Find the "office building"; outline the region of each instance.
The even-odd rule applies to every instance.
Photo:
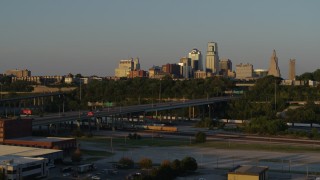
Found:
[[[168,64],[170,63],[163,65],[162,68],[162,72],[166,73],[164,74],[168,74],[172,77],[175,78],[179,78],[181,76],[180,71],[180,66],[177,64]]]
[[[14,156],[0,156],[0,171],[3,172],[3,179],[10,180],[34,179],[38,179],[46,177],[48,174],[48,159],[39,157],[39,158],[20,157]]]
[[[293,59],[290,59],[289,62],[289,78],[287,79],[291,80],[295,80],[295,75],[296,77],[295,70],[295,61],[297,60]]]
[[[129,76],[129,78],[133,78],[140,77],[140,78],[147,77],[147,71],[141,70],[132,70],[134,71],[130,71]]]
[[[272,75],[276,77],[281,77],[280,70],[278,64],[278,59],[276,55],[276,51],[274,50],[273,49],[273,53],[270,59],[270,66],[268,71],[268,75]]]
[[[208,44],[206,58],[206,72],[211,72],[217,74],[219,73],[219,62],[218,47],[216,42],[209,42]]]
[[[184,57],[180,59],[180,63],[177,64],[180,65],[180,73],[182,77],[187,79],[192,77],[192,72],[191,59],[187,57]]]
[[[201,71],[199,70],[195,72],[194,73],[194,78],[199,79],[205,79],[207,77],[207,73],[205,71]]]
[[[120,60],[118,68],[115,69],[115,77],[120,78],[124,77],[128,77],[130,72],[130,71],[134,70],[134,67],[138,67],[138,65],[140,69],[140,65],[137,64],[139,64],[139,60],[134,62],[132,58],[128,60]]]
[[[140,70],[140,65],[139,58],[138,57],[134,59],[133,62],[133,70]]]
[[[194,50],[193,48],[191,52],[189,52],[188,57],[189,59],[190,57],[192,70],[194,72],[198,70],[203,70],[202,55],[200,50],[199,52],[199,50],[195,48]]]
[[[268,75],[268,70],[262,69],[255,69],[254,72],[254,77],[261,78],[262,78]]]
[[[7,70],[5,74],[7,76],[11,76],[19,78],[24,77],[30,77],[31,75],[31,71],[27,70],[28,69],[22,70],[15,69],[13,70]]]
[[[220,74],[224,76],[228,76],[228,72],[232,72],[232,62],[231,60],[226,58],[222,58],[219,63],[220,70]]]
[[[253,76],[253,65],[251,64],[244,64],[240,63],[242,64],[236,65],[236,79],[251,79]]]
[[[156,78],[157,75],[161,73],[161,67],[158,66],[154,66],[150,68],[149,71],[149,78]]]

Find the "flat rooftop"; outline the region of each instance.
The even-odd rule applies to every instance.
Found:
[[[232,170],[231,173],[242,174],[258,175],[263,172],[269,169],[267,168],[269,167],[263,166],[256,166],[246,165],[242,165],[244,166],[239,166]]]
[[[40,137],[32,136],[28,136],[26,137],[17,138],[7,139],[8,140],[16,140],[27,141],[42,142],[59,142],[65,140],[72,140],[75,138],[69,138],[53,137]]]
[[[40,161],[41,161],[45,158],[33,158],[27,157],[11,156],[0,156],[0,165],[7,165],[5,164],[15,165],[29,163]]]
[[[59,154],[64,152],[61,150],[50,149],[46,149],[30,147],[15,146],[7,145],[0,145],[0,157],[3,156],[13,156],[32,157],[40,157],[45,156],[49,154],[54,154],[56,153]]]

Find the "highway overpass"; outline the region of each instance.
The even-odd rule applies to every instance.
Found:
[[[95,117],[104,117],[117,115],[121,115],[135,113],[142,113],[159,111],[189,107],[196,106],[206,105],[233,100],[240,97],[228,96],[230,97],[218,97],[202,99],[186,100],[187,101],[171,102],[159,103],[139,105],[128,106],[108,108],[105,108],[98,112],[94,113]],[[63,114],[53,114],[47,115],[43,117],[34,117],[33,126],[45,125],[71,121],[88,119],[87,112],[89,111],[73,111],[71,112],[67,112]]]

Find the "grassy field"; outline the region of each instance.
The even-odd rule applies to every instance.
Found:
[[[149,146],[162,147],[179,146],[183,146],[190,145],[190,141],[186,140],[177,139],[153,138],[130,139],[126,138],[115,138],[95,137],[87,138],[89,137],[80,137],[82,138],[77,138],[77,141],[82,142],[80,141],[95,143],[99,146],[100,145],[105,146],[109,144],[111,147],[111,143],[116,148],[123,148],[127,147],[132,148],[138,148],[142,146]]]
[[[258,150],[280,152],[320,152],[320,147],[311,145],[310,146],[304,145],[277,144],[261,143],[236,142],[228,141],[223,142],[219,141],[208,141],[205,143],[201,143],[197,144],[187,139],[161,138],[143,138],[134,140],[126,138],[113,138],[99,137],[90,137],[92,138],[84,137],[76,139],[81,143],[81,141],[86,142],[90,142],[102,147],[110,146],[112,145],[116,149],[121,151],[125,151],[129,148],[138,148],[144,146],[164,147],[181,146],[201,147],[221,149],[242,150]]]
[[[298,145],[280,144],[274,144],[256,143],[236,142],[224,142],[211,141],[201,144],[194,144],[194,146],[212,148],[222,149],[243,150],[261,150],[265,151],[282,152],[320,152],[320,147],[311,145],[309,146],[304,145],[302,146]]]

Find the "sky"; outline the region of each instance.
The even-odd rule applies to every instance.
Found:
[[[248,0],[160,0],[93,0],[1,0],[0,5],[0,74],[9,69],[28,69],[32,71],[32,75],[65,75],[69,73],[86,75],[113,76],[120,60],[139,56],[142,69],[147,70],[154,65],[162,65],[168,63],[178,63],[180,58],[185,56],[194,48],[201,50],[204,60],[208,41],[218,42],[218,51],[220,58],[227,58],[232,60],[234,69],[236,64],[249,63],[256,69],[268,69],[273,49],[277,52],[282,77],[287,78],[290,58],[296,58],[296,71],[297,75],[307,72],[312,72],[319,68],[320,52],[320,1],[316,0],[270,0],[266,1]]]

